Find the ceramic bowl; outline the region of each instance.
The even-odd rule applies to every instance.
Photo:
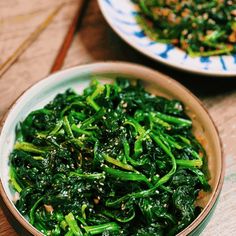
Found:
[[[15,194],[9,186],[9,155],[12,150],[15,139],[15,127],[21,121],[33,110],[37,109],[43,106],[53,99],[55,95],[69,88],[73,88],[78,92],[82,92],[85,87],[89,84],[91,78],[95,76],[103,81],[111,81],[118,75],[131,79],[136,78],[142,80],[146,89],[155,94],[164,96],[168,98],[174,98],[182,101],[186,107],[186,111],[193,121],[193,132],[201,141],[207,153],[210,176],[211,176],[210,183],[212,190],[198,203],[204,208],[200,215],[186,228],[178,235],[187,235],[191,233],[197,233],[201,231],[212,213],[222,187],[224,171],[221,143],[218,134],[217,130],[211,118],[201,103],[193,94],[180,84],[172,79],[162,75],[155,71],[139,65],[127,63],[111,62],[106,63],[98,63],[80,66],[65,70],[51,75],[39,82],[29,89],[16,101],[7,114],[1,124],[0,147],[0,188],[1,196],[5,204],[17,221],[29,232],[34,235],[42,235],[39,231],[34,228],[19,212],[13,204],[14,194]]]
[[[106,20],[111,27],[124,41],[137,50],[147,56],[157,61],[176,68],[186,71],[199,74],[217,77],[220,76],[226,76],[231,77],[236,75],[236,54],[230,55],[191,57],[184,51],[172,45],[158,42],[147,36],[141,26],[136,22],[136,17],[140,10],[137,3],[131,0],[98,0],[101,11]]]

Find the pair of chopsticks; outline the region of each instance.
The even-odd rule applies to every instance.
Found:
[[[80,26],[87,6],[89,1],[87,0],[78,0],[78,7],[74,17],[73,18],[63,42],[52,66],[50,72],[54,72],[58,70],[62,67],[65,57],[73,39],[73,37],[76,31]],[[15,62],[22,54],[38,37],[43,30],[52,22],[54,18],[59,12],[63,6],[65,4],[60,4],[56,9],[52,11],[49,15],[37,28],[34,32],[30,34],[30,35],[14,52],[4,63],[0,65],[0,78]]]

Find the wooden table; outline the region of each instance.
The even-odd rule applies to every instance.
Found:
[[[225,161],[226,159],[226,174],[223,188],[217,208],[210,222],[202,234],[203,236],[220,235],[236,235],[236,226],[235,222],[236,216],[236,78],[227,79],[225,78],[210,78],[184,73],[167,67],[151,60],[143,56],[127,45],[112,31],[103,18],[98,7],[97,1],[91,0],[78,35],[74,39],[73,43],[68,53],[64,64],[64,68],[96,61],[119,60],[136,62],[153,68],[179,81],[187,87],[200,98],[209,111],[219,130],[223,142]],[[26,89],[33,84],[49,74],[50,68],[66,33],[71,20],[76,9],[77,4],[77,0],[64,0],[66,4],[54,20],[40,36],[25,52],[9,70],[0,79],[0,118],[7,110],[13,101]],[[10,0],[6,1],[0,1],[0,63],[6,60],[19,45],[47,16],[62,0],[40,0],[36,1],[28,0]],[[8,219],[0,208],[0,236],[9,235],[13,236],[18,234],[9,223]]]

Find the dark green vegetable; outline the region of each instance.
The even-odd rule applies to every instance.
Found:
[[[157,41],[170,44],[173,44],[188,52],[190,56],[210,56],[214,55],[236,53],[236,1],[234,0],[230,1],[226,0],[219,1],[215,0],[213,1],[197,0],[192,1],[188,0],[184,1],[175,0],[171,1],[151,0],[134,0],[140,5],[140,14],[138,14],[137,19],[147,35]]]
[[[200,190],[208,191],[209,187],[206,176],[203,171],[203,163],[207,163],[204,149],[191,133],[192,122],[185,113],[184,108],[181,102],[156,96],[146,92],[139,81],[131,81],[119,78],[112,84],[103,84],[93,80],[80,96],[71,90],[56,96],[54,100],[41,109],[30,113],[22,123],[18,125],[15,147],[10,156],[10,185],[20,194],[16,206],[22,214],[29,218],[30,223],[46,235],[138,235],[173,235],[181,231],[199,215],[200,208],[195,206],[197,196]]]

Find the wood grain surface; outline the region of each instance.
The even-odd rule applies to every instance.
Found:
[[[193,93],[199,97],[210,113],[218,128],[223,144],[226,163],[226,170],[225,181],[218,205],[212,218],[202,234],[204,236],[227,235],[231,236],[236,235],[236,226],[235,222],[236,216],[236,78],[211,78],[189,74],[166,67],[143,56],[127,45],[110,29],[101,14],[96,0],[90,0],[89,6],[84,17],[79,33],[75,37],[65,60],[63,68],[67,68],[75,65],[88,63],[97,61],[118,60],[135,62],[149,66],[177,80],[190,89]],[[0,119],[7,110],[13,101],[26,89],[37,81],[48,75],[53,62],[64,38],[77,7],[77,0],[39,0],[35,1],[29,0],[2,0],[0,3],[0,63],[6,60],[14,51],[19,45],[55,7],[62,2],[66,2],[63,8],[48,27],[39,37],[22,55],[17,61],[3,76],[0,80]],[[0,236],[10,235],[14,236],[19,234],[13,229],[14,223],[11,225],[8,221],[9,217],[0,209]]]

